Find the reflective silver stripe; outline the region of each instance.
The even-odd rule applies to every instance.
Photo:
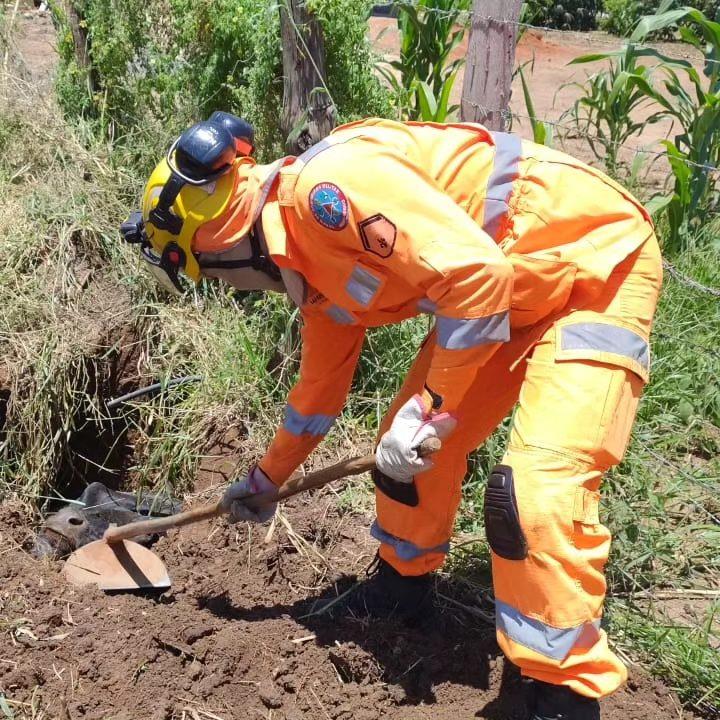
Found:
[[[610,353],[626,357],[638,362],[645,370],[649,370],[650,358],[648,343],[642,336],[628,329],[604,323],[585,322],[570,325],[566,325],[561,328],[561,349],[570,351],[575,350],[592,350]]]
[[[270,172],[262,186],[260,197],[254,217],[253,222],[258,220],[266,203],[268,196],[283,165],[283,160],[281,159],[275,162]]]
[[[381,284],[381,279],[360,266],[356,265],[346,285],[346,291],[355,301],[366,307],[369,306],[379,289]]]
[[[299,156],[298,156],[297,160],[306,163],[325,150],[333,145],[327,139],[323,139],[311,147]]]
[[[370,532],[372,537],[384,544],[392,546],[400,559],[406,561],[410,561],[429,553],[447,553],[450,547],[450,543],[446,542],[430,548],[422,548],[409,541],[400,539],[388,533],[380,527],[376,519],[372,524]]]
[[[350,312],[336,305],[331,305],[326,311],[327,315],[334,321],[339,324],[346,325],[352,325],[356,323],[356,320]]]
[[[510,338],[509,311],[503,311],[493,315],[476,319],[458,319],[438,315],[436,320],[438,342],[442,348],[454,350],[471,348],[480,345],[498,342],[507,342]]]
[[[564,629],[552,627],[525,615],[511,606],[496,599],[496,623],[497,629],[503,632],[510,639],[547,657],[559,662],[563,661],[575,647],[591,648],[599,639],[600,620],[590,623],[584,623],[576,627]]]
[[[437,307],[436,303],[432,302],[429,298],[423,298],[418,301],[417,306],[419,311],[423,313],[434,314],[436,311]]]
[[[507,214],[514,181],[519,177],[519,164],[522,154],[522,144],[519,136],[512,134],[494,131],[492,135],[496,145],[493,169],[487,185],[484,213],[483,228],[492,238],[496,238],[502,220]]]
[[[336,137],[333,142],[326,138],[320,141],[301,154],[297,159],[305,164],[322,152],[333,146],[346,143],[363,135],[362,129],[359,129],[356,134],[350,135],[340,140],[339,141]]]
[[[332,415],[318,414],[304,415],[295,410],[291,405],[287,405],[285,411],[285,418],[283,427],[291,433],[298,436],[307,433],[313,435],[325,435],[330,430],[337,417]]]

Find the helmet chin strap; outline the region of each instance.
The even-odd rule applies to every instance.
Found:
[[[202,270],[229,270],[245,268],[250,268],[263,273],[276,282],[283,280],[279,268],[264,251],[258,235],[263,232],[258,221],[251,230],[248,238],[251,251],[250,257],[242,259],[199,259],[199,264]]]

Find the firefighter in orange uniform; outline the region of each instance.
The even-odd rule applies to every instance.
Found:
[[[359,589],[363,605],[373,614],[395,610],[414,620],[430,609],[430,573],[441,566],[449,547],[468,454],[482,443],[514,406],[515,410],[507,452],[488,478],[484,514],[493,567],[498,641],[505,655],[520,668],[529,688],[529,716],[535,720],[592,720],[599,717],[598,699],[616,690],[627,677],[624,666],[608,646],[601,622],[610,534],[597,517],[602,474],[622,459],[650,365],[649,334],[661,281],[661,257],[648,213],[628,192],[600,172],[560,152],[472,124],[401,123],[376,118],[343,126],[299,157],[259,166],[251,157],[252,129],[233,115],[218,113],[184,133],[149,179],[142,210],[123,225],[126,239],[138,243],[151,269],[168,287],[180,287],[179,275],[219,277],[240,289],[260,288],[287,292],[301,309],[303,346],[299,379],[288,398],[284,421],[267,451],[247,475],[229,487],[224,498],[233,519],[267,521],[273,508],[255,514],[241,498],[283,483],[329,431],[345,402],[366,330],[429,312],[436,320],[379,431],[376,474],[377,518],[370,531],[380,544],[376,572]],[[417,444],[430,435],[443,438],[443,448],[431,461],[417,457]]]

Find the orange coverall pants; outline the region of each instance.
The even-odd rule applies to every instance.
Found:
[[[434,469],[415,477],[420,502],[415,508],[396,502],[381,492],[376,493],[379,528],[422,548],[437,547],[437,538],[450,538],[460,498],[468,453],[481,445],[516,403],[507,453],[490,479],[490,487],[511,473],[518,517],[527,550],[524,559],[508,559],[492,552],[498,641],[504,653],[528,677],[566,686],[587,697],[601,697],[615,691],[626,679],[626,668],[609,648],[600,621],[606,588],[604,575],[611,535],[598,518],[599,492],[603,472],[620,462],[625,452],[644,381],[632,371],[611,362],[594,348],[586,348],[576,339],[584,333],[600,333],[611,346],[615,335],[627,328],[648,336],[661,283],[662,267],[657,241],[652,237],[614,270],[601,296],[582,309],[562,312],[549,320],[534,339],[528,335],[538,329],[516,332],[479,371],[458,412],[464,418],[436,456]],[[443,564],[445,547],[411,558],[385,541],[379,554],[405,575],[422,574]],[[422,391],[434,343],[426,341],[382,425],[380,435],[387,430],[396,411],[411,395]]]

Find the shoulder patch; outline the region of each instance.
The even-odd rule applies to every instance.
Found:
[[[318,223],[329,229],[339,231],[346,227],[348,220],[348,203],[347,198],[341,189],[333,183],[323,182],[314,186],[309,195],[309,203],[312,214]]]
[[[362,242],[365,250],[374,254],[382,258],[387,258],[391,256],[394,250],[397,232],[396,227],[391,221],[381,214],[376,214],[360,222],[358,226],[360,231]]]

